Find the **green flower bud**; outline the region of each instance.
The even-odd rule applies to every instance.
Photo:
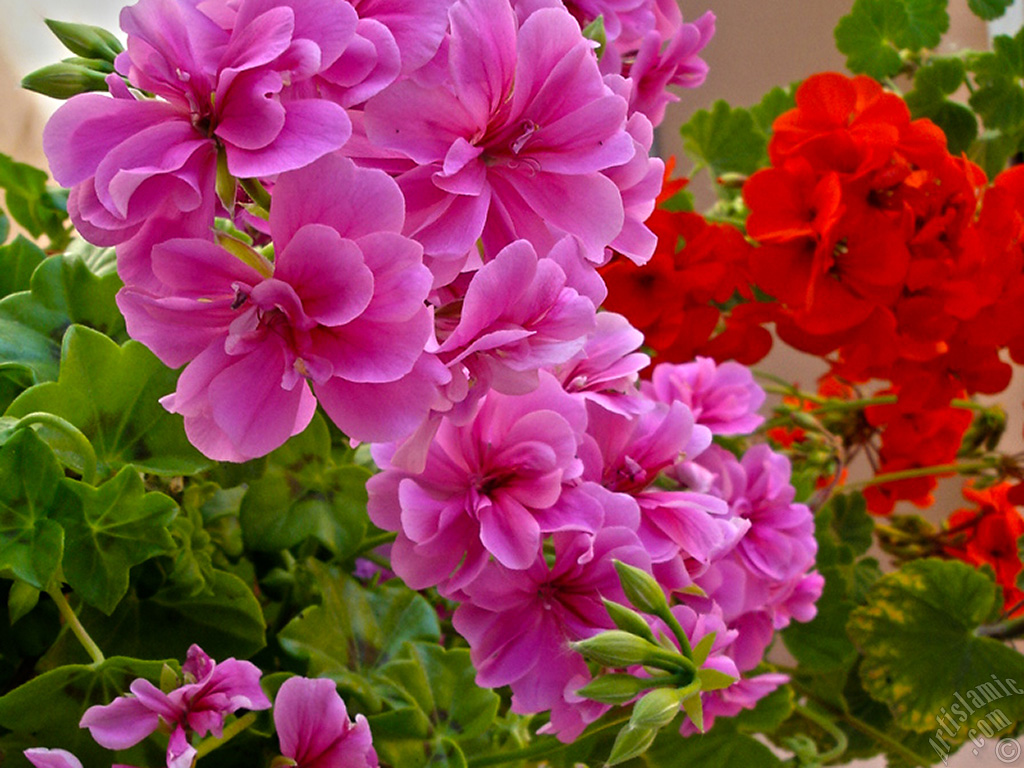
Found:
[[[653,632],[649,625],[639,614],[625,606],[601,598],[611,619],[619,629],[645,639],[652,643],[656,642]]]
[[[668,688],[661,688],[649,691],[634,707],[630,721],[630,725],[637,728],[648,728],[659,729],[669,724],[679,712],[682,702],[682,698],[677,690]]]
[[[668,611],[668,605],[664,592],[653,576],[640,569],[616,560],[614,565],[627,598],[634,607],[639,611],[659,616]]]
[[[104,74],[75,64],[63,62],[44,67],[25,76],[21,82],[22,87],[35,92],[58,99],[66,99],[79,94],[91,91],[104,91],[108,89]]]
[[[585,686],[577,690],[577,694],[586,698],[603,703],[615,705],[620,705],[631,701],[651,685],[652,680],[640,678],[625,674],[607,674],[594,679]]]
[[[612,630],[572,644],[572,647],[586,658],[606,667],[625,667],[645,663],[655,654],[666,652],[657,646],[633,634],[619,630]]]
[[[627,761],[642,754],[650,747],[657,735],[657,729],[638,728],[627,726],[618,733],[606,766],[613,766]]]
[[[45,22],[58,39],[70,50],[74,53],[87,58],[103,59],[112,63],[117,55],[124,49],[115,36],[106,30],[96,26],[46,19]]]

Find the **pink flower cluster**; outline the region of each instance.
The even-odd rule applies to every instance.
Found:
[[[50,120],[44,142],[57,180],[72,187],[69,211],[84,237],[116,248],[124,287],[118,298],[130,334],[183,373],[163,406],[182,415],[189,439],[211,459],[241,462],[267,453],[307,427],[318,406],[353,440],[371,442],[381,472],[369,482],[369,514],[375,525],[398,534],[391,553],[394,571],[413,588],[435,587],[459,603],[453,624],[468,639],[481,686],[511,686],[515,712],[551,711],[549,730],[571,740],[606,709],[576,694],[591,673],[569,644],[613,627],[601,599],[625,600],[613,566],[615,559],[652,573],[678,601],[679,620],[695,639],[716,631],[710,664],[735,676],[754,667],[775,628],[812,616],[821,578],[808,574],[815,550],[810,512],[794,502],[787,460],[757,446],[740,460],[712,445],[713,436],[749,434],[764,396],[743,367],[706,362],[656,368],[651,382],[638,389],[642,336],[620,315],[597,311],[608,293],[597,271],[614,250],[642,264],[652,255],[656,239],[644,224],[660,191],[663,164],[648,154],[672,85],[696,86],[706,69],[697,55],[712,33],[712,15],[686,25],[671,0],[141,0],[121,14],[128,44],[109,79],[110,95],[75,96]],[[168,695],[139,680],[128,698],[88,712],[83,723],[101,744],[127,747],[164,723],[172,732],[167,764],[187,764],[191,733],[219,732],[225,713],[270,706],[242,662],[213,663],[198,655],[185,666],[196,681]],[[716,693],[706,706],[710,716],[748,706],[778,682],[762,675]],[[303,766],[327,765],[317,755],[334,748],[303,727],[281,736],[282,751]],[[609,42],[601,59],[580,28],[601,15]],[[356,721],[344,743],[370,749],[365,721]],[[287,688],[278,696],[304,712],[304,700]],[[325,686],[307,695],[335,710]]]
[[[187,366],[165,407],[183,415],[190,440],[210,458],[239,462],[265,454],[307,426],[318,404],[355,441],[392,441],[418,434],[408,452],[421,452],[442,413],[466,414],[489,390],[519,395],[538,385],[538,369],[566,363],[594,331],[604,288],[595,270],[615,249],[642,263],[652,255],[656,239],[644,224],[659,192],[663,163],[649,156],[658,109],[647,110],[651,67],[672,69],[657,87],[698,82],[681,72],[703,70],[697,53],[710,34],[710,20],[701,20],[700,44],[685,43],[686,54],[658,44],[655,64],[632,52],[649,35],[693,37],[671,2],[644,0],[625,9],[491,0],[141,0],[120,14],[128,45],[108,78],[109,94],[88,93],[71,98],[48,123],[43,140],[56,180],[70,188],[69,212],[80,233],[94,244],[116,246],[124,289],[118,300],[131,332],[171,367]],[[601,61],[581,29],[593,11],[604,15],[615,41]]]
[[[753,430],[761,421],[754,411],[765,397],[744,367],[702,359],[692,364],[656,366],[652,383],[636,388],[636,373],[647,357],[635,351],[640,336],[618,316],[602,312],[600,329],[572,359],[540,374],[539,386],[526,394],[511,395],[492,389],[462,419],[442,418],[422,463],[410,463],[398,443],[374,445],[374,457],[383,471],[368,481],[370,517],[378,527],[398,532],[391,554],[394,571],[413,588],[435,587],[460,604],[453,617],[455,628],[468,640],[480,686],[511,686],[516,713],[552,712],[547,729],[570,741],[608,708],[576,695],[590,679],[588,667],[568,645],[614,627],[601,599],[626,602],[613,565],[615,559],[649,572],[681,602],[674,608],[695,645],[708,632],[716,632],[709,665],[736,678],[758,665],[773,633],[791,620],[810,621],[823,584],[820,575],[810,574],[816,549],[810,509],[794,502],[788,460],[757,444],[740,459],[712,443],[713,434],[734,435]],[[786,678],[762,674],[704,696],[708,720],[749,707]]]
[[[166,768],[191,768],[198,754],[191,735],[222,737],[225,718],[243,709],[253,711],[269,709],[272,704],[260,686],[261,671],[250,662],[228,659],[217,664],[196,645],[192,645],[182,669],[186,681],[166,694],[144,678],[132,682],[129,695],[119,697],[109,704],[93,706],[86,711],[80,723],[102,747],[117,750],[134,746],[160,728],[169,731]],[[368,722],[361,714],[352,722],[332,680],[292,677],[282,684],[275,697],[273,717],[282,756],[295,768],[378,768]],[[34,748],[23,753],[36,768],[82,768],[81,762],[67,750]],[[118,764],[115,768],[132,768]]]

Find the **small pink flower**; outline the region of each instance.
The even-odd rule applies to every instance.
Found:
[[[643,391],[651,399],[666,403],[680,401],[691,409],[698,424],[705,426],[715,435],[746,435],[752,433],[765,419],[756,412],[765,400],[765,392],[755,381],[749,369],[732,361],[718,364],[711,358],[698,357],[695,361],[683,364],[662,363],[654,368],[650,383],[643,384]]]
[[[217,664],[196,645],[192,645],[182,668],[187,683],[166,694],[146,679],[137,679],[130,686],[131,694],[116,699],[110,704],[90,707],[83,716],[79,726],[88,729],[97,743],[109,749],[125,749],[140,742],[159,727],[161,722],[172,728],[167,757],[168,768],[189,768],[196,752],[189,742],[189,732],[203,736],[211,732],[219,738],[222,734],[224,718],[240,709],[259,710],[270,708],[270,703],[259,684],[261,671],[252,663],[231,658]]]
[[[334,682],[328,679],[311,679],[293,676],[284,682],[275,698],[273,715],[282,754],[297,768],[377,768],[378,761],[368,723],[363,715],[357,715],[354,723],[349,720],[345,704],[338,693]]]

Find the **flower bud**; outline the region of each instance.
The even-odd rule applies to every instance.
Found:
[[[84,57],[102,59],[112,63],[123,48],[115,36],[106,30],[96,26],[46,19],[45,23],[56,36],[70,51]]]
[[[626,606],[601,598],[610,617],[618,629],[643,638],[652,643],[657,643],[652,630],[642,616]]]
[[[634,607],[641,612],[658,615],[668,611],[668,604],[662,589],[653,576],[640,569],[616,560],[614,565],[627,598]]]
[[[25,76],[20,83],[23,88],[57,99],[67,99],[79,94],[91,91],[108,91],[104,73],[73,63],[62,62],[44,67]]]
[[[626,674],[607,674],[594,679],[585,686],[576,691],[577,695],[606,704],[619,705],[624,704],[632,700],[650,686],[652,681],[648,678],[639,678]]]
[[[627,726],[620,730],[617,736],[606,766],[613,766],[627,761],[642,754],[650,747],[657,735],[657,729],[638,728]]]
[[[669,724],[679,711],[682,703],[682,698],[677,690],[669,688],[660,688],[651,691],[645,695],[634,707],[630,721],[630,725],[634,727],[659,729]]]
[[[673,671],[693,666],[677,653],[673,653],[633,634],[618,630],[612,630],[570,645],[587,659],[606,667],[626,667],[635,665],[652,666]]]

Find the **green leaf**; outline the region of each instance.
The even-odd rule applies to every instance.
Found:
[[[969,104],[979,115],[987,127],[1009,132],[1024,123],[1024,89],[1017,80],[1005,75],[1000,75],[990,79],[984,86],[977,89],[969,98]]]
[[[915,51],[923,49],[931,49],[937,47],[942,39],[942,35],[949,30],[950,19],[946,9],[948,0],[898,0],[906,6],[908,26],[895,36],[894,41],[897,46]]]
[[[115,296],[122,283],[114,272],[95,272],[92,267],[101,268],[103,263],[76,255],[46,258],[32,274],[29,292],[18,292],[0,300],[0,370],[20,370],[30,376],[33,383],[56,380],[63,336],[72,323],[87,325],[115,338],[125,339],[124,321],[116,305]]]
[[[1020,134],[1007,135],[994,131],[985,131],[978,140],[974,142],[968,151],[969,159],[981,166],[990,180],[1007,167],[1009,159],[1020,149]]]
[[[4,480],[0,485],[0,569],[8,569],[17,578],[40,590],[47,587],[61,561],[64,537],[62,528],[50,518],[57,485],[64,474],[54,454],[31,429],[21,429],[0,448],[0,475]]]
[[[24,582],[15,580],[11,586],[8,598],[8,606],[9,622],[11,627],[35,608],[38,603],[41,593],[39,589]]]
[[[853,606],[845,597],[845,583],[838,568],[828,567],[819,569],[826,580],[823,592],[817,603],[816,617],[809,623],[793,622],[783,631],[782,636],[787,649],[797,658],[802,669],[819,672],[846,668],[856,660],[857,653],[846,632],[846,625]]]
[[[352,465],[337,466],[332,459],[330,435],[323,418],[318,414],[306,429],[269,455],[266,473],[251,484],[242,501],[239,515],[246,547],[258,551],[275,551],[289,548],[313,536],[341,560],[354,552],[362,541],[367,525],[365,484],[371,473],[363,467]]]
[[[458,760],[462,750],[456,755],[449,745],[458,746],[487,732],[496,717],[501,699],[494,691],[480,688],[474,683],[475,673],[468,649],[447,650],[435,644],[412,642],[405,644],[396,659],[381,667],[380,674],[391,680],[407,692],[422,715],[428,731],[421,737],[401,727],[393,711],[369,718],[376,746],[386,760],[396,765],[410,765],[425,764],[420,761],[398,763],[399,755],[414,753],[404,742],[411,738],[420,741],[428,740],[433,746],[433,756],[425,762],[431,766],[449,764],[443,761]]]
[[[159,398],[173,391],[176,374],[165,366],[141,344],[130,340],[122,347],[100,333],[81,326],[72,326],[65,335],[58,381],[39,384],[23,392],[8,408],[7,415],[20,416],[36,411],[46,411],[61,416],[81,430],[96,449],[100,475],[105,478],[127,465],[157,475],[187,475],[196,473],[210,464],[189,443],[183,430],[181,417],[168,413],[159,403]]]
[[[10,219],[3,210],[0,210],[0,243],[5,243],[10,233]]]
[[[38,676],[0,698],[0,725],[21,737],[30,737],[35,745],[68,750],[86,765],[94,766],[110,764],[110,753],[92,740],[88,730],[79,728],[78,724],[85,710],[90,706],[109,703],[127,690],[133,679],[144,678],[157,683],[164,663],[177,666],[177,662],[147,661],[121,657],[112,657],[99,664],[63,666]],[[16,762],[11,765],[28,765],[26,761]],[[120,753],[130,763],[140,764]]]
[[[968,0],[968,6],[973,13],[982,19],[988,21],[1002,17],[1006,11],[1013,2],[1013,0]]]
[[[767,136],[755,125],[753,116],[748,110],[730,107],[724,100],[718,100],[712,107],[711,111],[699,110],[681,129],[685,150],[702,166],[708,166],[717,177],[729,172],[745,174],[751,174],[766,163]]]
[[[309,676],[330,676],[364,700],[375,702],[375,696],[358,677],[358,673],[368,671],[385,664],[398,653],[404,642],[420,640],[437,642],[440,636],[440,628],[436,612],[423,597],[399,584],[384,584],[368,590],[336,568],[310,560],[309,567],[320,589],[322,604],[308,607],[287,624],[278,635],[279,644],[291,656],[308,662]]]
[[[879,80],[894,76],[902,69],[903,63],[895,43],[896,38],[902,36],[911,25],[906,6],[901,0],[856,0],[850,13],[841,18],[834,31],[835,42],[839,51],[847,56],[846,65],[851,72],[866,74]]]
[[[950,152],[957,155],[967,150],[978,135],[977,119],[972,111],[963,105],[946,98],[953,94],[965,83],[966,69],[962,60],[955,58],[945,59],[933,58],[915,73],[914,90],[906,95],[905,100],[914,118],[928,118],[935,122],[946,134]]]
[[[759,700],[753,709],[741,710],[732,720],[737,729],[749,733],[770,733],[777,729],[792,713],[794,709],[794,696],[793,689],[788,685],[784,685]]]
[[[955,703],[954,692],[970,700],[993,688],[993,679],[1024,680],[1024,658],[1017,651],[993,639],[976,635],[975,629],[998,611],[997,591],[989,578],[960,562],[928,559],[915,561],[879,579],[869,593],[867,604],[852,611],[848,628],[851,637],[863,655],[860,673],[865,688],[872,697],[889,705],[899,726],[918,732],[934,731],[939,717]],[[963,741],[969,728],[997,708],[1014,721],[1024,716],[1024,696],[1004,696],[1000,693],[991,707],[981,698],[962,731],[951,737]]]
[[[765,136],[771,136],[774,121],[782,114],[794,108],[795,104],[794,95],[798,82],[785,89],[777,86],[771,89],[762,99],[760,103],[750,108],[751,115],[756,125]]]
[[[784,764],[766,746],[749,735],[738,733],[733,729],[721,725],[728,725],[727,721],[721,724],[717,723],[709,732],[680,739],[677,733],[667,732],[653,744],[645,756],[646,765],[650,768],[676,768],[680,766],[698,766],[705,768],[779,768]]]
[[[29,289],[32,273],[46,257],[45,253],[29,240],[20,235],[11,243],[0,247],[0,297]],[[6,238],[0,236],[0,243]]]
[[[64,479],[58,489],[55,519],[64,527],[66,544],[63,562],[64,578],[84,601],[110,614],[128,590],[130,568],[173,548],[173,541],[166,528],[177,514],[177,506],[173,499],[160,493],[146,493],[142,480],[134,469],[126,466],[118,475],[98,488],[70,479]]]
[[[98,645],[107,653],[136,656],[184,658],[190,645],[196,642],[213,658],[248,657],[265,646],[265,623],[259,603],[249,585],[233,574],[213,569],[206,582],[206,589],[194,595],[190,590],[168,586],[147,597],[141,599],[135,589],[130,589],[110,616],[88,606],[81,608],[80,618]],[[62,661],[75,652],[73,648],[58,648],[51,655],[55,661]]]
[[[47,187],[48,176],[43,170],[15,161],[8,155],[0,154],[0,187],[6,191],[5,199],[7,210],[13,219],[35,239],[45,234],[52,240],[62,244],[66,239],[63,222],[67,219],[66,206],[66,192],[52,192]]]

